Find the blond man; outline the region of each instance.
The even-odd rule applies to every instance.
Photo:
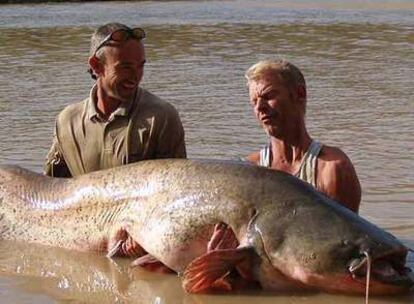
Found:
[[[358,213],[361,197],[361,187],[355,169],[347,155],[338,148],[325,145],[311,138],[306,128],[305,119],[307,96],[306,84],[303,74],[296,66],[284,60],[265,60],[257,63],[247,70],[246,75],[249,92],[250,103],[257,119],[269,137],[269,143],[259,151],[253,152],[247,156],[247,160],[254,164],[285,172],[295,176],[307,182],[324,194],[353,211]]]

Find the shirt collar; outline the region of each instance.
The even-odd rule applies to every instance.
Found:
[[[97,85],[95,84],[92,88],[90,92],[90,94],[87,106],[87,116],[90,120],[94,122],[98,121],[102,121],[102,117],[101,117],[97,108]],[[133,101],[129,102],[121,103],[119,107],[111,114],[108,120],[108,121],[112,121],[113,120],[115,116],[123,116],[125,117],[129,115],[132,110],[133,103],[136,102],[139,95],[140,87],[138,87],[137,90],[136,94]]]

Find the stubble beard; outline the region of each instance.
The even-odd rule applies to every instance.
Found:
[[[125,94],[121,94],[119,89],[115,86],[111,91],[111,97],[121,102],[122,103],[129,103],[133,101],[136,95],[137,86],[134,90],[131,90],[131,93]]]
[[[267,136],[272,137],[280,138],[280,127],[278,127],[276,126],[263,124],[262,126]]]

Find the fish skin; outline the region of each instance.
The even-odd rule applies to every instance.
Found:
[[[309,185],[288,174],[238,162],[205,160],[152,160],[96,172],[69,179],[50,178],[18,167],[4,167],[0,169],[0,239],[31,242],[85,251],[94,250],[108,252],[112,237],[121,229],[125,229],[132,238],[149,253],[168,267],[181,274],[194,259],[204,255],[215,225],[221,222],[230,226],[242,247],[254,247],[256,254],[255,274],[262,286],[267,289],[279,289],[285,280],[291,282],[282,288],[307,286],[313,288],[339,292],[362,293],[366,290],[363,284],[349,280],[348,266],[352,258],[360,256],[367,249],[374,260],[388,254],[401,253],[401,259],[405,259],[407,248],[393,236],[365,220],[317,191]],[[399,292],[408,288],[379,283],[370,290],[378,294]]]

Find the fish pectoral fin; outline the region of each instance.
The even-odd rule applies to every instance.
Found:
[[[216,291],[228,291],[233,290],[234,286],[232,280],[228,280],[227,276],[241,264],[244,264],[254,258],[256,254],[252,247],[244,247],[244,248],[213,250],[193,260],[187,267],[183,274],[183,288],[189,293],[201,293],[213,290]]]
[[[111,258],[119,254],[117,253],[120,252],[122,245],[122,240],[119,240],[115,242],[117,243],[111,244],[111,247],[108,246],[108,252],[106,256],[109,258]]]
[[[130,265],[132,267],[136,267],[138,266],[150,271],[154,272],[163,273],[172,273],[176,272],[165,265],[160,261],[153,256],[149,254],[147,254],[140,257],[133,261]]]
[[[219,222],[221,223],[216,224],[211,238],[207,245],[207,250],[208,252],[213,250],[226,249],[236,248],[240,245],[231,227],[226,224],[222,222]]]
[[[145,255],[146,251],[134,240],[128,232],[126,228],[120,228],[115,230],[113,234],[110,238],[108,242],[108,249],[107,258],[111,258],[115,256],[138,257]]]

